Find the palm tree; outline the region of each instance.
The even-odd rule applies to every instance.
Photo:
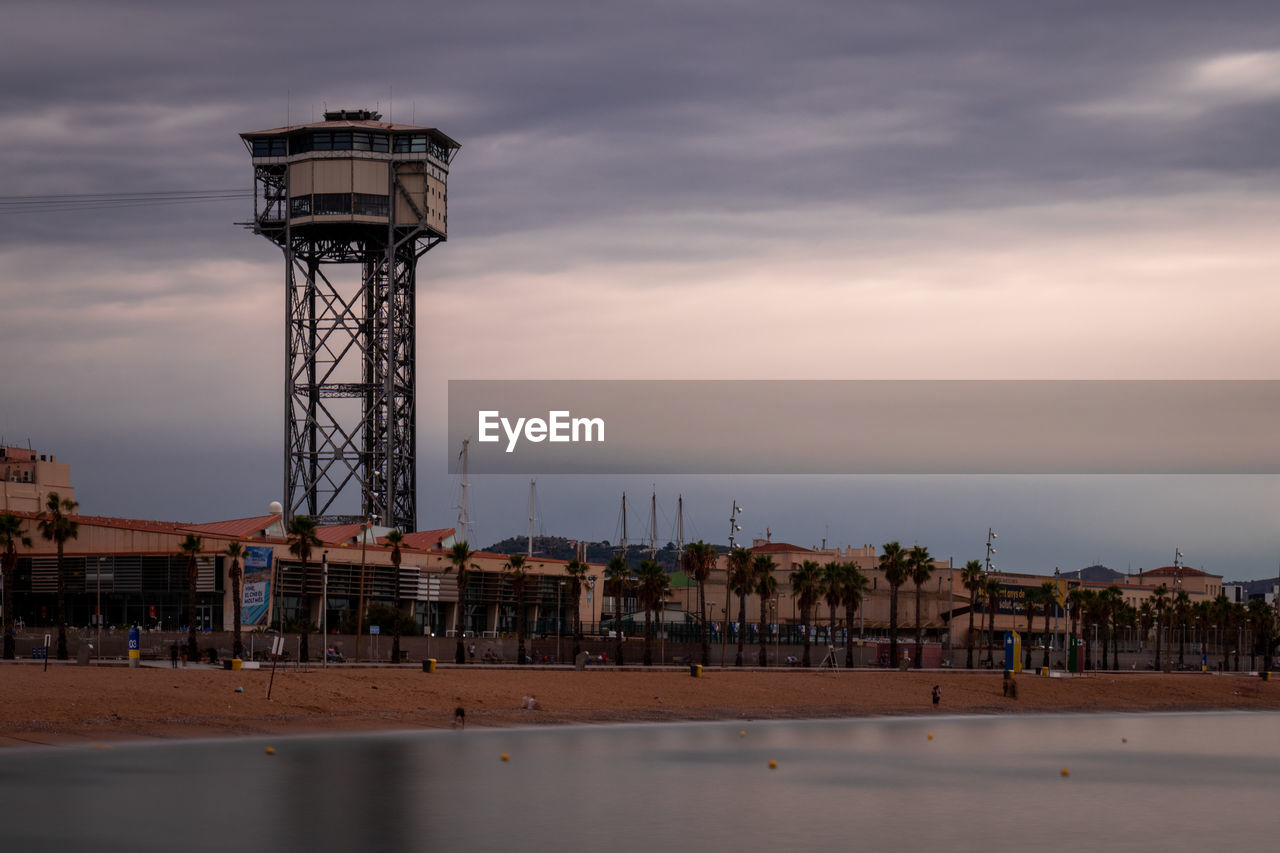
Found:
[[[311,622],[308,563],[313,549],[322,545],[321,541],[316,534],[317,526],[314,519],[305,515],[296,515],[290,519],[287,529],[287,537],[289,541],[289,551],[301,561],[300,623],[301,627],[299,661],[304,663],[309,662],[309,637]]]
[[[0,594],[3,599],[3,613],[0,619],[3,624],[3,659],[14,660],[16,655],[14,635],[14,625],[12,595],[13,585],[12,578],[16,570],[18,560],[16,548],[20,545],[28,549],[32,547],[32,541],[23,531],[23,520],[13,513],[6,511],[0,515],[0,576],[3,584]]]
[[[1046,669],[1050,666],[1049,646],[1050,626],[1050,614],[1057,602],[1057,585],[1052,581],[1046,580],[1041,583],[1039,592],[1043,606],[1044,624],[1044,633],[1045,641],[1043,645],[1044,651],[1042,667]]]
[[[1189,618],[1191,607],[1190,597],[1186,590],[1178,589],[1172,600],[1173,623],[1177,625],[1179,640],[1178,665],[1180,670],[1184,667],[1185,639],[1185,629]]]
[[[842,599],[845,568],[845,563],[833,561],[823,566],[821,575],[822,596],[829,609],[829,645],[834,650],[837,622],[837,611]]]
[[[995,619],[1002,590],[1002,586],[998,579],[988,576],[984,583],[982,592],[985,600],[989,619],[988,642],[988,658],[994,667],[994,650],[996,641],[995,628]],[[1007,667],[1010,662],[1006,662]]]
[[[1155,623],[1155,613],[1150,600],[1144,600],[1137,609],[1137,619],[1139,628],[1140,650],[1144,650],[1146,641]],[[1209,602],[1201,602],[1206,604]]]
[[[1220,652],[1222,656],[1221,668],[1224,672],[1229,669],[1228,662],[1228,648],[1226,638],[1230,623],[1231,611],[1230,613],[1231,603],[1224,593],[1220,593],[1213,601],[1212,618],[1219,631],[1219,640]]]
[[[233,658],[243,658],[243,648],[241,627],[242,607],[242,597],[241,584],[243,576],[241,561],[246,553],[242,544],[237,541],[229,544],[223,553],[232,560],[228,573],[232,588],[233,632]]]
[[[582,587],[586,580],[590,565],[575,559],[566,564],[566,571],[570,579],[570,596],[573,603],[573,647],[572,656],[575,660],[581,652],[583,634],[580,610],[580,602]]]
[[[687,546],[685,552],[686,573],[696,581],[698,592],[698,618],[700,626],[700,638],[703,666],[709,666],[709,641],[707,628],[705,587],[717,559],[717,553],[712,545],[699,540]]]
[[[725,612],[726,632],[723,636],[726,642],[731,596],[736,593],[739,598],[739,605],[737,639],[737,651],[735,666],[740,667],[744,666],[744,656],[746,595],[750,582],[751,553],[747,548],[735,547],[729,554],[726,571],[726,603]]]
[[[822,587],[820,566],[815,560],[805,560],[791,573],[790,578],[792,590],[800,609],[802,625],[804,635],[803,666],[807,668],[811,666],[809,618],[810,610],[820,596]]]
[[[1251,599],[1247,606],[1247,614],[1251,631],[1254,639],[1250,649],[1250,670],[1256,669],[1256,654],[1261,649],[1264,659],[1263,671],[1270,671],[1270,650],[1272,643],[1272,636],[1275,630],[1276,613],[1272,606],[1262,599]]]
[[[605,575],[607,582],[612,582],[615,593],[614,622],[616,642],[615,651],[616,665],[622,666],[624,662],[623,657],[624,647],[623,626],[622,622],[623,616],[622,610],[625,591],[630,581],[630,574],[625,557],[621,554],[615,554],[606,566]]]
[[[517,652],[519,665],[525,665],[527,661],[526,647],[525,643],[526,635],[526,619],[525,588],[529,573],[527,558],[523,555],[515,554],[510,556],[504,565],[504,571],[511,579],[513,591],[516,599],[516,613],[518,648]]]
[[[186,577],[188,589],[188,624],[187,661],[192,662],[199,660],[199,653],[196,634],[198,571],[197,555],[203,548],[202,537],[188,533],[179,545],[180,554],[186,558]]]
[[[1024,668],[1029,671],[1032,666],[1032,657],[1033,645],[1032,637],[1034,616],[1041,602],[1041,591],[1039,587],[1026,587],[1024,591],[1024,608],[1027,620],[1027,630],[1024,644],[1025,659]]]
[[[896,540],[885,544],[879,560],[880,566],[890,587],[890,666],[895,667],[899,664],[898,651],[898,589],[908,578],[907,554]]]
[[[1078,603],[1081,615],[1082,632],[1085,636],[1084,646],[1085,650],[1084,670],[1093,669],[1094,660],[1093,649],[1094,643],[1087,638],[1089,626],[1097,622],[1099,607],[1099,594],[1096,590],[1088,589],[1079,589]]]
[[[465,540],[454,544],[447,555],[450,565],[445,569],[445,573],[456,570],[456,596],[454,633],[456,638],[455,663],[459,665],[465,664],[467,659],[466,654],[462,616],[467,589],[472,571],[480,567],[471,561],[474,554]]]
[[[1081,648],[1079,627],[1091,593],[1082,586],[1077,586],[1070,589],[1067,594],[1067,604],[1070,616],[1070,636],[1076,642],[1077,660],[1077,668],[1086,667],[1079,657]],[[1085,644],[1084,649],[1086,659],[1089,653],[1089,648]],[[1070,648],[1070,640],[1067,647]]]
[[[78,538],[78,522],[72,518],[78,508],[78,503],[70,499],[62,498],[55,492],[51,492],[47,495],[45,508],[36,525],[43,539],[55,542],[57,555],[56,570],[57,593],[56,608],[56,622],[58,631],[57,660],[65,660],[69,657],[67,647],[65,610],[64,546],[67,540]]]
[[[961,575],[962,585],[970,593],[969,620],[969,628],[967,638],[967,646],[966,667],[970,669],[974,668],[973,656],[974,642],[974,613],[980,600],[982,588],[984,584],[983,564],[977,560],[971,560],[966,563]]]
[[[652,667],[652,630],[650,614],[662,606],[670,589],[669,579],[665,571],[655,560],[645,559],[640,564],[638,574],[637,596],[645,611],[645,639],[643,665]]]
[[[915,586],[916,655],[915,666],[922,669],[923,661],[923,643],[924,639],[921,615],[921,586],[928,581],[933,572],[932,559],[927,548],[917,545],[912,547],[908,553],[907,558],[911,579]]]
[[[853,615],[862,604],[869,582],[866,576],[862,574],[853,562],[845,564],[842,588],[842,602],[845,608],[847,629],[846,634],[846,668],[852,668],[852,650],[853,646],[852,633]]]
[[[1207,652],[1210,634],[1210,627],[1213,621],[1213,600],[1202,600],[1192,605],[1193,617],[1199,630],[1199,635],[1202,651],[1202,664],[1207,662]]]
[[[767,667],[767,641],[769,632],[767,627],[769,624],[767,608],[777,591],[777,580],[770,574],[777,566],[773,559],[764,553],[753,558],[752,573],[755,583],[755,592],[759,596],[760,610],[759,654],[758,666]]]
[[[399,663],[401,657],[400,652],[401,617],[402,599],[400,568],[402,557],[401,547],[404,541],[404,533],[398,529],[392,529],[385,535],[384,539],[392,548],[390,557],[394,576],[393,587],[394,615],[392,627],[393,638],[391,656],[392,663]]]
[[[1117,631],[1123,628],[1128,629],[1136,625],[1137,621],[1137,608],[1129,604],[1122,602],[1118,607],[1118,611],[1114,618]],[[1113,669],[1119,669],[1118,652],[1120,643],[1117,634],[1117,639],[1113,649]]]
[[[1163,583],[1151,594],[1151,602],[1156,615],[1156,628],[1155,671],[1161,671],[1161,634],[1164,623],[1164,612],[1166,608],[1168,597],[1168,589]]]
[[[1271,609],[1263,599],[1252,599],[1244,606],[1244,616],[1247,627],[1252,639],[1249,648],[1250,663],[1249,667],[1250,671],[1256,670],[1256,662],[1257,652],[1262,640],[1263,633],[1262,629],[1265,616]]]
[[[1112,649],[1112,667],[1118,670],[1118,639],[1117,624],[1124,606],[1122,591],[1118,586],[1111,584],[1099,594],[1100,613],[1104,638],[1102,668],[1106,668],[1107,648]]]

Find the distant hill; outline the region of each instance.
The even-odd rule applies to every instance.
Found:
[[[541,557],[568,561],[574,559],[579,541],[563,537],[547,536],[535,536],[533,540],[533,551],[535,558]],[[586,558],[589,563],[606,564],[618,551],[617,547],[608,541],[586,542]],[[528,550],[528,537],[509,537],[481,550],[502,554],[525,554]],[[668,542],[656,551],[654,558],[668,573],[677,570],[675,542]],[[629,566],[637,569],[642,560],[650,558],[650,549],[646,546],[630,544],[627,549],[626,559]]]
[[[1094,565],[1075,571],[1062,573],[1062,577],[1080,580],[1091,583],[1120,583],[1125,581],[1127,576],[1102,565]]]

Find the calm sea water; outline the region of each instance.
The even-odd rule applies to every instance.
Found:
[[[1280,822],[1280,714],[1231,714],[966,717],[480,730],[161,743],[95,748],[84,746],[0,751],[0,839],[4,850],[183,851],[548,851],[755,850],[1016,851],[1184,851],[1273,849]]]

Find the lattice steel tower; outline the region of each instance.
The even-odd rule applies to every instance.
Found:
[[[379,525],[416,530],[415,292],[417,259],[447,237],[447,174],[459,144],[437,129],[384,123],[374,111],[327,111],[322,122],[240,134],[253,158],[255,191],[253,231],[279,245],[285,256],[285,515],[305,514],[333,521],[373,519]]]

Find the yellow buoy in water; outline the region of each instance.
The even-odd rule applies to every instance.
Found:
[[[745,736],[746,733],[745,730],[740,730],[739,733],[740,738]]]
[[[1069,777],[1069,772],[1068,768],[1061,768],[1060,775],[1063,777]]]
[[[769,764],[770,769],[776,769],[777,765],[777,764],[776,760],[771,760],[770,759]]]
[[[933,739],[933,734],[931,733],[929,733],[927,737],[929,741]]]
[[[509,760],[509,755],[506,753],[502,753],[500,757],[501,761],[506,762]]]
[[[274,747],[269,746],[265,748],[265,753],[268,755],[274,755],[276,752]]]

